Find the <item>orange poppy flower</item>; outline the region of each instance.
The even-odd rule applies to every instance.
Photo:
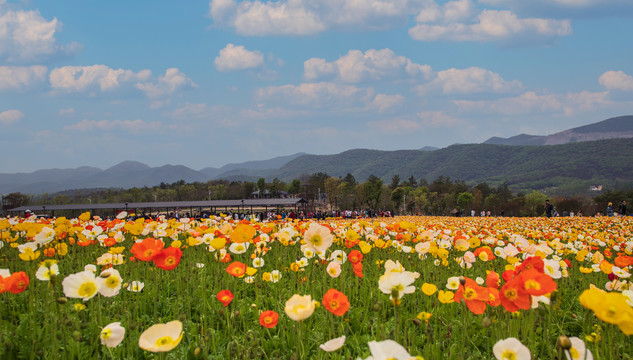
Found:
[[[217,293],[217,298],[223,305],[225,308],[232,301],[234,297],[231,291],[229,290],[222,290]]]
[[[345,314],[349,310],[350,306],[349,300],[345,294],[335,289],[329,289],[325,294],[322,303],[326,309],[336,316],[341,316]]]
[[[544,262],[541,258],[537,256],[533,256],[528,258],[520,265],[515,268],[516,272],[519,273],[522,271],[526,271],[531,269],[533,268],[537,270],[542,273],[544,272]]]
[[[620,255],[614,259],[614,262],[618,267],[623,268],[628,266],[633,265],[633,258],[632,256]]]
[[[260,325],[267,328],[272,328],[276,326],[278,322],[279,316],[279,314],[274,311],[270,310],[268,310],[261,313],[259,321]]]
[[[486,288],[479,285],[473,280],[469,278],[465,278],[465,282],[464,285],[460,285],[454,296],[454,301],[459,302],[463,299],[469,310],[475,314],[482,314],[486,308],[486,301],[489,301],[489,289]]]
[[[145,238],[142,242],[138,243],[134,243],[130,250],[137,260],[144,261],[150,261],[164,248],[164,244],[162,240],[158,240],[153,238]]]
[[[237,277],[242,277],[245,275],[246,271],[246,266],[245,264],[238,261],[236,261],[232,263],[226,268],[226,271],[231,275]]]
[[[530,295],[539,296],[547,294],[552,292],[556,290],[557,286],[555,282],[549,275],[538,272],[535,268],[527,271],[522,272],[516,280],[523,283],[523,290]]]
[[[500,279],[499,274],[494,271],[490,271],[487,276],[486,281],[486,285],[490,288],[498,289],[500,285]]]
[[[12,274],[7,278],[4,279],[4,289],[14,294],[20,293],[26,290],[28,286],[30,281],[28,275],[24,272],[18,272]]]
[[[478,257],[481,261],[489,261],[495,259],[495,256],[490,247],[486,246],[478,248],[474,251],[474,255]]]
[[[363,266],[362,262],[358,262],[358,263],[353,264],[353,271],[356,276],[360,278],[363,278],[364,274],[363,273]]]
[[[505,284],[500,290],[501,304],[507,311],[511,312],[515,312],[520,309],[526,310],[530,308],[531,304],[531,297],[528,293],[523,290],[523,283],[516,278]]]
[[[356,250],[352,250],[348,255],[348,261],[349,259],[350,263],[355,264],[361,262],[363,259],[363,255],[360,251]]]
[[[161,251],[153,257],[153,261],[156,266],[164,270],[171,270],[178,266],[179,263],[182,256],[182,251],[180,248],[170,247]]]

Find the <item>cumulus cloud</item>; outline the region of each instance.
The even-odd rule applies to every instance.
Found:
[[[143,81],[148,79],[151,75],[151,71],[145,70],[136,73],[130,70],[120,69],[113,69],[103,65],[93,65],[91,66],[67,66],[55,69],[51,71],[49,78],[51,85],[54,90],[70,92],[80,92],[97,88],[103,91],[108,91],[113,90],[119,87],[121,83]]]
[[[114,121],[106,120],[89,120],[85,119],[75,124],[64,127],[67,130],[72,130],[84,132],[97,130],[102,131],[117,130],[122,130],[136,133],[140,133],[161,128],[162,124],[159,122],[146,122],[141,119],[131,120],[112,120]]]
[[[13,11],[8,8],[4,10],[0,5],[0,60],[10,63],[41,61],[56,55],[72,53],[76,51],[81,47],[77,44],[73,43],[66,45],[59,45],[56,40],[55,33],[61,29],[62,24],[55,17],[51,20],[45,20],[37,10],[26,11],[22,10]]]
[[[59,115],[64,116],[70,116],[74,115],[75,111],[75,109],[71,107],[70,108],[60,109],[59,111]]]
[[[371,49],[364,52],[357,50],[350,50],[347,54],[332,62],[328,62],[324,59],[318,58],[312,58],[304,62],[304,77],[308,80],[314,80],[333,77],[339,80],[350,83],[355,83],[368,80],[387,80],[424,79],[429,77],[432,71],[430,66],[418,64],[403,56],[397,56],[391,49],[385,49],[377,50]]]
[[[347,107],[368,103],[375,98],[374,90],[370,88],[363,89],[355,86],[338,84],[327,82],[319,83],[305,83],[297,86],[293,85],[272,86],[261,89],[257,91],[258,98],[264,101],[285,103],[291,105],[307,106],[316,108]]]
[[[216,24],[232,27],[238,34],[255,36],[278,35],[307,35],[316,34],[333,28],[366,29],[383,29],[406,23],[408,17],[417,7],[417,1],[403,0],[322,0],[318,1],[308,0],[285,0],[271,1],[249,0],[242,1],[228,0],[211,0],[209,5],[210,9],[210,15]]]
[[[264,62],[264,55],[258,51],[249,51],[243,46],[235,46],[234,44],[228,43],[225,48],[220,50],[218,58],[217,56],[214,62],[218,71],[229,71],[250,69],[260,67]]]
[[[613,103],[608,97],[608,92],[597,92],[595,93],[584,91],[576,93],[558,94],[538,94],[532,91],[529,91],[515,97],[511,97],[493,100],[482,100],[478,101],[462,100],[455,100],[454,103],[458,106],[461,111],[484,114],[516,115],[520,115],[532,113],[561,113],[567,115],[572,115],[581,112],[586,112],[593,111],[599,108],[612,105]]]
[[[522,0],[478,0],[479,3],[495,6],[501,6],[509,8],[515,12],[540,16],[544,16],[560,18],[594,18],[606,16],[632,17],[633,3],[629,0],[532,0],[528,1]]]
[[[423,124],[436,128],[441,127],[453,127],[458,123],[458,119],[452,116],[440,111],[421,111],[416,114]]]
[[[400,106],[404,103],[405,99],[402,95],[393,95],[377,94],[371,103],[369,107],[376,109],[380,113],[384,112],[392,108]]]
[[[516,91],[522,88],[522,84],[518,80],[508,81],[505,80],[498,74],[488,70],[476,67],[472,67],[465,69],[457,69],[453,68],[438,72],[436,78],[429,83],[417,86],[415,89],[420,96],[438,90],[445,94],[461,94],[484,93],[504,93]]]
[[[442,7],[433,1],[429,1],[416,17],[417,25],[409,29],[409,34],[413,39],[421,41],[433,41],[444,40],[451,41],[502,42],[512,40],[514,44],[523,42],[527,44],[545,42],[558,37],[570,35],[572,31],[570,20],[561,20],[541,18],[521,18],[511,11],[485,9],[476,14],[471,0],[459,0],[446,3]]]
[[[0,66],[0,91],[5,90],[16,90],[20,91],[25,89],[35,83],[45,81],[48,70],[46,66],[32,66],[28,67],[10,66]]]
[[[167,96],[183,89],[198,87],[195,83],[177,68],[168,68],[164,75],[160,76],[157,82],[137,83],[136,87],[145,93],[148,98],[158,98]]]
[[[627,74],[622,71],[608,71],[599,76],[599,83],[605,88],[611,90],[629,91],[633,91],[633,77]]]
[[[2,124],[6,125],[18,122],[24,117],[24,114],[19,110],[11,109],[13,110],[9,110],[2,112],[0,112],[0,124]]]

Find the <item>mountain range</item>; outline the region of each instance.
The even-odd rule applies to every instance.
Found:
[[[417,179],[424,178],[431,181],[440,176],[449,177],[471,183],[485,182],[496,183],[507,182],[515,189],[532,189],[556,186],[571,182],[591,182],[618,179],[633,182],[633,116],[622,116],[546,136],[540,136],[523,134],[508,138],[493,137],[481,144],[457,144],[440,149],[425,147],[415,150],[386,151],[362,149],[355,149],[332,155],[314,155],[301,153],[260,161],[252,161],[226,165],[220,168],[207,167],[198,171],[181,165],[168,165],[154,167],[135,161],[125,161],[104,170],[94,167],[83,166],[75,169],[46,169],[28,173],[0,174],[0,194],[19,192],[29,194],[51,193],[72,189],[107,188],[125,188],[151,186],[183,180],[187,182],[203,182],[216,179],[255,181],[262,176],[270,181],[274,178],[287,181],[318,172],[343,177],[350,172],[358,181],[364,181],[371,173],[388,182],[395,174],[405,179],[412,175]]]

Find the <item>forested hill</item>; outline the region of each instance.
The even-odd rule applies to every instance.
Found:
[[[331,176],[343,177],[350,172],[356,179],[365,180],[371,173],[388,182],[394,174],[407,179],[410,175],[418,179],[423,178],[430,180],[443,176],[468,182],[480,182],[501,183],[505,181],[514,187],[523,189],[548,187],[572,181],[611,179],[633,180],[633,139],[610,139],[596,141],[548,146],[517,146],[476,144],[456,145],[430,152],[425,152],[416,150],[386,151],[356,149],[333,155],[306,155],[296,158],[268,176],[288,181],[304,174],[323,172]]]

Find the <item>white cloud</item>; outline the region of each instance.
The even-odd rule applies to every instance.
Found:
[[[71,53],[79,49],[79,45],[75,43],[63,46],[58,44],[55,37],[55,33],[61,28],[61,23],[55,18],[49,21],[43,18],[37,10],[28,11],[20,10],[15,11],[11,10],[4,11],[0,6],[0,59],[10,63],[39,61],[40,62],[46,58],[59,54],[67,53]]]
[[[0,113],[0,124],[2,124],[6,125],[18,122],[24,117],[24,115],[20,110],[16,110],[14,109],[12,110],[8,110]]]
[[[349,85],[343,85],[327,82],[319,83],[305,83],[297,86],[293,85],[273,86],[261,89],[257,91],[257,95],[260,100],[264,100],[268,102],[276,102],[288,105],[306,106],[316,108],[337,108],[350,109],[356,107],[364,107],[375,98],[374,90],[370,88],[360,88]]]
[[[8,66],[0,66],[0,91],[5,90],[23,90],[34,83],[45,81],[48,70],[46,66],[32,66],[28,67]]]
[[[96,130],[102,131],[117,130],[122,130],[137,133],[141,133],[152,130],[160,129],[163,125],[159,122],[146,122],[141,119],[131,120],[115,120],[111,121],[107,120],[102,120],[98,121],[85,119],[77,123],[64,128],[67,130],[73,130],[85,132]]]
[[[435,128],[442,127],[452,127],[456,125],[459,121],[458,119],[450,115],[444,113],[440,111],[421,111],[416,114],[421,120],[424,124]]]
[[[208,108],[207,104],[203,103],[197,104],[186,103],[185,105],[167,114],[173,118],[178,119],[197,118],[201,117],[205,117],[208,113],[210,109]]]
[[[216,24],[234,27],[238,34],[255,36],[278,35],[311,35],[335,28],[346,28],[354,30],[362,29],[383,29],[406,23],[408,16],[418,9],[417,1],[405,0],[322,0],[318,1],[310,0],[285,0],[271,1],[247,0],[238,2],[233,0],[210,0],[210,15]]]
[[[454,102],[463,112],[486,114],[513,115],[520,115],[538,112],[543,113],[561,113],[569,116],[575,114],[582,112],[590,112],[602,107],[608,107],[614,103],[608,98],[608,92],[601,92],[593,93],[585,91],[576,93],[558,94],[540,94],[530,91],[514,97],[491,100],[472,101],[468,100],[455,100]]]
[[[465,69],[457,69],[453,68],[438,72],[436,78],[429,83],[417,86],[415,89],[421,96],[439,88],[443,94],[461,94],[484,93],[504,93],[516,91],[522,88],[522,84],[518,80],[508,81],[505,80],[498,74],[488,70],[476,67],[472,67]]]
[[[230,43],[225,46],[225,48],[220,50],[218,58],[217,56],[214,62],[218,71],[228,71],[250,69],[260,67],[264,62],[264,55],[258,51],[249,51],[243,46],[236,46]]]
[[[559,20],[539,18],[519,18],[516,14],[506,10],[482,10],[477,16],[466,21],[458,21],[468,12],[464,11],[456,11],[454,16],[445,9],[443,13],[431,7],[429,15],[423,10],[417,17],[418,24],[409,30],[409,34],[413,39],[421,41],[436,41],[440,40],[457,41],[469,41],[484,42],[512,40],[516,43],[532,43],[545,42],[553,38],[570,35],[572,31],[570,20]]]
[[[69,108],[61,109],[59,110],[59,114],[62,116],[70,116],[74,115],[75,111],[75,109],[71,107]]]
[[[479,3],[495,6],[501,6],[509,8],[516,12],[521,13],[540,15],[559,18],[592,18],[608,16],[627,17],[632,17],[633,3],[629,0],[532,0],[528,1],[522,0],[478,0]]]
[[[165,75],[160,76],[157,82],[137,83],[136,87],[141,90],[150,98],[158,98],[167,96],[183,89],[198,87],[195,83],[177,68],[170,68],[166,70]]]
[[[121,83],[143,81],[148,79],[151,75],[151,71],[147,70],[143,70],[137,73],[130,70],[118,69],[112,69],[104,65],[94,65],[90,66],[66,66],[52,70],[49,76],[51,86],[56,90],[71,92],[80,92],[88,90],[92,90],[98,87],[102,91],[110,91],[119,87]]]
[[[377,50],[371,49],[364,52],[357,50],[350,50],[347,54],[332,62],[328,62],[324,59],[316,58],[312,58],[304,62],[304,77],[309,80],[314,80],[333,76],[342,81],[351,83],[355,83],[368,80],[391,80],[395,81],[413,79],[424,79],[429,77],[432,71],[430,66],[417,64],[403,56],[397,56],[391,49],[385,49]]]
[[[394,107],[400,106],[404,103],[405,99],[402,95],[393,95],[377,94],[371,103],[369,107],[377,109],[379,113],[385,112],[385,111]]]
[[[599,76],[599,83],[605,88],[611,90],[629,91],[633,91],[633,77],[627,74],[622,71],[608,71]]]

